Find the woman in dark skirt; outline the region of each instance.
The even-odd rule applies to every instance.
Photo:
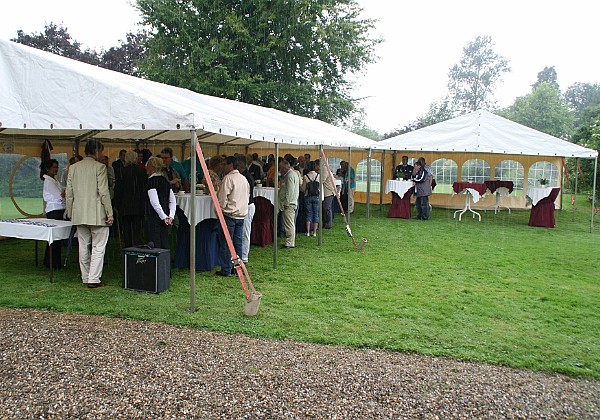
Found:
[[[137,152],[133,151],[129,151],[125,153],[124,166],[121,170],[121,175],[115,187],[115,204],[124,234],[124,247],[140,246],[143,242],[143,225],[145,214],[145,205],[147,201],[147,176],[146,171],[137,164]]]
[[[176,203],[174,194],[168,181],[162,174],[164,166],[162,159],[155,157],[151,157],[146,164],[146,171],[149,177],[147,189],[149,204],[146,208],[146,217],[148,237],[149,242],[154,242],[154,248],[169,249],[168,232],[168,227],[172,225],[173,219],[175,215]]]
[[[43,186],[43,197],[45,205],[44,209],[47,219],[63,220],[66,207],[65,196],[64,190],[60,183],[55,178],[59,170],[59,165],[57,159],[50,159],[41,163],[40,177],[44,183]],[[49,246],[52,246],[52,267],[55,269],[61,269],[61,241],[54,241],[51,245],[47,246],[44,259],[44,265],[49,268],[50,267],[49,254]]]

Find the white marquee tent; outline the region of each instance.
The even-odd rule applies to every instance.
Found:
[[[372,150],[412,152],[418,154],[429,152],[438,156],[450,155],[455,156],[462,154],[472,156],[507,155],[515,159],[530,160],[534,157],[561,158],[582,158],[595,159],[594,186],[593,205],[595,201],[595,187],[598,152],[546,134],[514,122],[484,110],[479,110],[440,123],[381,141],[373,146]],[[592,210],[592,223],[594,215]]]
[[[381,141],[371,148],[380,150],[411,151],[461,152],[468,153],[483,153],[515,155],[596,158],[599,152],[557,138],[514,122],[484,110],[479,110],[437,124]]]
[[[79,62],[12,42],[0,40],[0,141],[41,140],[74,139],[82,140],[123,141],[128,140],[157,142],[190,140],[192,152],[198,143],[233,146],[241,148],[263,144],[275,144],[275,151],[279,147],[296,148],[309,146],[368,149],[375,143],[371,140],[318,120],[298,116],[272,109],[200,94],[187,90],[138,78]],[[195,271],[190,269],[191,284],[195,284]],[[192,227],[190,237],[191,247],[195,245]],[[195,174],[195,165],[192,165],[192,179]]]
[[[200,94],[187,90],[126,75],[69,59],[12,42],[0,40],[0,136],[37,136],[41,138],[70,138],[81,137],[105,140],[185,140],[190,138],[190,130],[195,130],[199,138],[211,143],[244,146],[264,142],[301,146],[318,145],[367,149],[375,142],[324,122],[258,106]]]

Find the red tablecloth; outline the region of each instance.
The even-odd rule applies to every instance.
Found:
[[[250,238],[251,244],[263,246],[273,243],[273,216],[274,206],[269,200],[260,196],[254,198],[255,208],[255,214],[252,223],[251,234]]]
[[[552,188],[551,193],[546,197],[540,200],[536,205],[532,206],[528,226],[546,227],[551,228],[555,227],[555,220],[554,213],[555,207],[554,203],[560,192],[560,188]]]
[[[513,192],[514,185],[512,181],[494,180],[487,180],[489,181],[484,181],[484,183],[488,189],[489,189],[492,194],[500,187],[504,187],[508,189],[509,194]]]
[[[475,190],[482,196],[484,195],[487,190],[487,186],[486,185],[482,183],[468,182],[454,182],[453,185],[453,191],[457,194],[458,194],[465,189],[470,188]]]
[[[388,218],[396,218],[411,219],[411,211],[410,198],[414,191],[414,187],[406,192],[402,198],[396,193],[392,191],[392,202],[391,206],[387,215]]]

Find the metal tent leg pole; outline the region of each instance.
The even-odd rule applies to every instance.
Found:
[[[382,153],[382,160],[380,176],[380,184],[379,189],[380,187],[379,202],[379,209],[380,213],[382,212],[383,196],[383,190],[384,190],[383,186],[385,171],[385,156],[386,158],[385,150],[383,150]]]
[[[325,167],[322,161],[322,157],[324,154],[323,145],[320,145],[318,153],[320,165],[319,170],[319,174],[320,192],[324,191],[323,188],[323,179],[325,172]],[[319,219],[320,223],[318,233],[319,231],[318,238],[318,246],[322,246],[322,241],[323,235],[322,237],[324,223],[323,212],[323,201],[321,198],[319,206]],[[322,195],[319,196],[322,197]]]
[[[351,173],[351,149],[352,148],[348,147],[348,165],[347,176],[348,178],[347,191],[346,191],[348,196],[347,201],[347,212],[346,210],[347,222],[349,226],[350,224],[350,217],[351,219],[350,210],[350,197],[351,181],[350,177]]]
[[[590,229],[590,233],[594,232],[593,231],[593,225],[595,213],[596,191],[597,170],[598,162],[598,158],[597,156],[595,160],[594,173],[593,185],[592,204],[591,214]]]
[[[190,304],[189,312],[196,312],[196,287],[195,268],[196,260],[195,256],[196,246],[196,232],[195,219],[196,213],[195,202],[196,180],[197,180],[196,153],[197,135],[195,129],[191,129],[191,134],[190,165],[191,169],[190,178],[190,190],[191,195],[190,206],[190,216],[189,220],[190,228]]]
[[[368,149],[367,170],[367,209],[366,216],[368,220],[370,217],[370,195],[371,187],[370,189],[371,179],[371,162],[372,150]]]
[[[273,222],[273,241],[274,245],[273,258],[273,268],[276,269],[277,268],[278,246],[278,219],[279,187],[278,183],[279,167],[278,161],[279,157],[279,145],[277,142],[275,145],[275,154],[274,163],[275,167],[274,174],[274,199]]]

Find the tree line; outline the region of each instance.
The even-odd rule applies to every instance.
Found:
[[[406,125],[383,135],[364,124],[364,111],[360,106],[360,99],[353,96],[355,76],[376,60],[375,48],[382,40],[370,35],[377,21],[360,17],[362,10],[355,0],[300,0],[292,1],[252,0],[245,1],[217,0],[210,2],[168,2],[160,0],[136,0],[144,30],[126,35],[119,45],[99,52],[83,48],[61,25],[47,24],[41,33],[26,34],[19,30],[14,41],[101,67],[211,95],[268,107],[348,127],[354,132],[376,140],[391,137],[431,125],[477,109],[487,109],[511,120],[551,135],[599,150],[598,129],[600,122],[600,84],[576,83],[561,92],[554,66],[546,67],[539,72],[530,93],[515,99],[514,103],[505,109],[499,109],[494,99],[494,92],[505,74],[511,71],[509,60],[496,53],[491,36],[479,36],[465,46],[459,62],[449,68],[446,94],[430,104],[428,111]],[[590,162],[583,162],[584,173],[592,171]]]

